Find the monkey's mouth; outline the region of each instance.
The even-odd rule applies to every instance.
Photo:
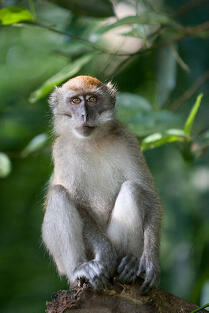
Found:
[[[86,137],[90,135],[96,127],[97,126],[83,125],[77,128],[76,129],[79,134]]]

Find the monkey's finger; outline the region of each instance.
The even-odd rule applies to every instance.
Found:
[[[101,266],[95,261],[91,261],[90,263],[89,261],[89,266],[93,272],[95,272],[96,275],[99,276],[101,272]]]
[[[124,278],[125,280],[129,280],[129,277],[133,275],[133,274],[137,275],[137,273],[138,265],[135,263],[134,262],[127,264],[124,268],[124,270],[120,273],[119,278],[120,279]]]
[[[120,274],[119,277],[121,276],[121,277],[123,276],[128,278],[128,277],[132,275],[132,273],[137,273],[138,267],[138,263],[137,259],[135,260],[130,261],[128,264],[126,264],[123,270]]]
[[[156,280],[156,275],[153,270],[151,270],[147,272],[145,278],[145,280],[141,287],[142,292],[145,294],[149,292]]]
[[[136,272],[135,272],[133,273],[132,274],[132,275],[128,277],[128,283],[131,284],[135,282],[137,278]]]
[[[113,267],[112,269],[112,267],[105,264],[104,263],[103,273],[106,277],[108,280],[112,275],[113,277],[114,271],[115,273],[115,268]]]
[[[137,275],[135,274],[131,276],[130,279],[130,283],[134,283],[136,281],[137,277]]]
[[[137,276],[136,273],[136,269],[134,270],[135,269],[131,270],[127,273],[122,274],[124,275],[121,274],[118,278],[122,283],[126,283],[128,284],[133,282],[133,280],[135,280]]]
[[[102,274],[107,278],[105,279],[109,279],[109,277],[108,273],[103,265],[96,261],[94,261],[90,263],[91,268],[95,271],[96,275],[99,276]]]
[[[102,285],[99,279],[98,280],[98,276],[95,276],[94,278],[90,280],[90,282],[94,289],[99,290],[103,289],[102,288]]]
[[[106,271],[106,267],[102,273],[102,275],[104,275],[107,280],[109,280],[111,275],[110,274],[108,271],[107,269]]]
[[[132,281],[132,277],[136,276],[135,277],[136,279],[137,275],[137,266],[136,266],[132,268],[129,268],[129,270],[125,272],[122,272],[119,276],[119,280],[123,279],[124,280],[127,282],[128,282]]]
[[[123,258],[118,268],[118,273],[120,274],[122,272],[127,272],[125,273],[129,272],[130,268],[132,269],[133,268],[138,267],[138,261],[136,257],[134,256],[125,256],[127,257]]]
[[[145,268],[144,263],[140,263],[137,273],[137,276],[139,276],[143,273],[145,272]]]
[[[91,282],[94,288],[98,290],[102,290],[107,288],[108,284],[108,282],[105,277],[102,277],[102,275],[100,276],[95,276],[92,281],[93,282]]]
[[[90,264],[86,264],[85,267],[83,267],[76,272],[76,274],[77,276],[83,278],[81,277],[87,278],[90,282],[94,277],[95,275],[96,277],[96,274],[94,270],[88,265]]]
[[[100,275],[101,276],[96,276],[94,279],[94,280],[98,287],[96,288],[99,289],[104,289],[106,285],[107,280],[106,279],[104,276]]]
[[[146,279],[140,288],[141,293],[143,294],[147,294],[149,292],[150,288],[150,281],[147,280]]]
[[[160,280],[160,275],[157,273],[158,274],[154,273],[153,277],[150,283],[150,287],[152,288],[158,285]]]
[[[124,268],[124,267],[128,262],[130,258],[130,256],[127,256],[123,257],[117,269],[117,271],[120,275],[120,272],[122,272]]]
[[[103,289],[108,289],[110,287],[110,283],[108,279],[103,275],[99,276],[101,277],[103,285]]]

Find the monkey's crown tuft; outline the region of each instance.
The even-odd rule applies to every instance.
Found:
[[[64,87],[71,90],[78,90],[82,89],[87,88],[101,87],[105,85],[104,84],[96,78],[90,76],[84,75],[79,75],[81,76],[77,76],[69,80],[65,83],[63,84],[63,88]]]

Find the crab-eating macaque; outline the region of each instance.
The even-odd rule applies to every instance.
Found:
[[[103,289],[108,288],[110,280],[114,275],[121,283],[133,283],[139,275],[144,274],[144,281],[142,287],[142,292],[146,292],[158,283],[160,270],[159,259],[160,228],[162,211],[158,195],[153,184],[152,177],[141,152],[137,139],[115,118],[115,110],[116,90],[112,83],[103,83],[97,79],[89,76],[78,76],[69,80],[60,87],[56,87],[52,93],[49,100],[53,114],[53,120],[55,139],[53,146],[53,157],[54,169],[50,182],[45,207],[45,213],[42,230],[43,241],[46,245],[56,264],[60,275],[65,275],[72,286],[79,278],[87,281],[96,289]]]

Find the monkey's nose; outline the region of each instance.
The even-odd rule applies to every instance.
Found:
[[[88,114],[87,113],[85,114],[80,115],[82,116],[82,121],[83,119],[84,123],[86,123],[88,119]]]

